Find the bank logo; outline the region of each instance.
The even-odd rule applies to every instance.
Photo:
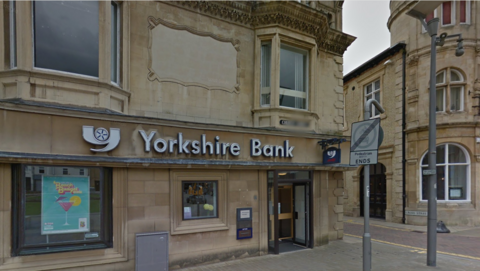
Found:
[[[101,149],[97,149],[91,148],[90,150],[94,152],[107,152],[112,150],[117,147],[120,141],[120,128],[110,128],[110,133],[106,128],[100,127],[95,130],[93,126],[83,126],[83,136],[84,140],[92,144],[97,145],[107,145]]]
[[[331,158],[335,157],[336,153],[336,150],[330,150],[332,151],[327,151],[327,154],[329,158]]]

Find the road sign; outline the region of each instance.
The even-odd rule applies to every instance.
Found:
[[[379,151],[376,150],[372,151],[363,151],[351,152],[350,155],[350,165],[362,165],[377,164],[378,160],[378,152]]]
[[[380,119],[376,118],[360,122],[353,123],[352,126],[351,147],[350,150],[350,165],[361,165],[376,164],[378,161],[378,149],[380,142],[381,138],[379,134],[380,128]]]
[[[436,170],[435,169],[433,170],[423,170],[423,175],[434,175],[436,174]]]

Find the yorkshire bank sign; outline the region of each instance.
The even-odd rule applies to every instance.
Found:
[[[139,130],[139,136],[143,139],[145,152],[167,153],[171,154],[176,152],[182,154],[207,155],[205,154],[226,156],[228,154],[234,156],[239,156],[242,150],[240,144],[233,142],[225,142],[221,141],[219,136],[215,136],[212,140],[207,140],[206,135],[202,134],[198,140],[185,139],[182,133],[178,133],[176,139],[165,139],[161,138],[153,139],[157,132],[152,130],[149,134],[143,130]],[[105,146],[99,149],[91,148],[90,150],[94,152],[107,152],[116,148],[120,142],[120,128],[110,128],[110,131],[102,127],[96,129],[92,126],[83,126],[83,136],[84,140],[94,145]],[[263,145],[259,139],[252,138],[250,141],[250,156],[255,157],[261,156],[270,157],[293,158],[293,151],[295,147],[289,145],[289,140],[285,140],[283,145]]]

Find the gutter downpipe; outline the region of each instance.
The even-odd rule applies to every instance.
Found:
[[[406,44],[403,49],[402,58],[402,220],[403,224],[406,224],[406,211],[405,213],[406,205],[406,178],[405,174],[406,170],[406,115],[405,111],[406,109],[405,103],[406,104],[406,51]]]

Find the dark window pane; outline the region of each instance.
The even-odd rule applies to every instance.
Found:
[[[187,182],[182,182],[183,192],[183,219],[185,220],[205,218],[214,218],[218,217],[217,196],[217,181],[201,182]]]
[[[466,163],[466,158],[464,152],[458,147],[453,145],[449,145],[448,148],[448,162],[451,163]]]
[[[466,17],[467,19],[467,14],[466,1],[462,0],[464,1],[460,1],[460,22],[463,23],[467,22]]]
[[[295,179],[302,180],[306,180],[311,179],[311,172],[309,171],[282,171],[278,173],[278,179],[282,180],[283,179],[290,179],[294,180]]]
[[[443,167],[436,167],[437,173],[437,199],[440,200],[445,200],[445,167],[441,166]],[[428,200],[428,184],[429,176],[425,175],[422,174],[422,200]],[[423,167],[422,166],[421,170],[427,169]]]
[[[375,88],[375,90],[379,90],[380,88],[380,81],[378,80],[374,82]]]
[[[35,60],[35,67],[50,69],[92,76],[98,77],[99,49],[99,17],[98,2],[88,1],[64,1],[60,2],[50,1],[34,1],[34,38]]]
[[[448,176],[449,186],[449,200],[466,200],[467,198],[466,192],[467,192],[467,165],[457,165],[455,166],[449,166],[449,172]]]
[[[111,6],[111,81],[117,83],[119,82],[118,77],[118,72],[119,47],[119,31],[118,27],[119,23],[118,12],[118,5],[112,1]]]
[[[295,108],[295,101],[296,97],[289,96],[285,95],[280,95],[280,106],[292,107]]]
[[[437,171],[437,199],[440,200],[445,200],[445,167],[443,166],[439,166],[441,167],[436,167]]]
[[[443,17],[442,18],[442,24],[447,25],[452,23],[451,9],[452,3],[450,2],[443,2],[442,7],[442,13]]]
[[[445,163],[445,152],[446,150],[445,145],[440,145],[436,147],[436,153],[437,151],[436,160],[437,160],[436,162],[437,164],[441,164]]]

